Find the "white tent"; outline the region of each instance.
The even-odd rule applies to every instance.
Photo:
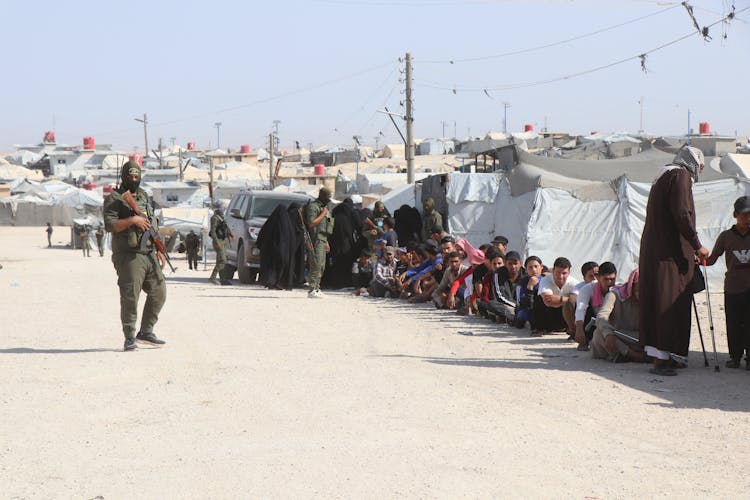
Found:
[[[589,260],[600,262],[608,260],[615,263],[622,279],[637,266],[649,190],[659,166],[665,164],[659,161],[641,162],[629,159],[589,162],[589,179],[583,179],[575,164],[582,163],[569,160],[550,160],[557,165],[540,166],[538,158],[519,151],[521,163],[509,171],[485,174],[447,174],[445,178],[445,199],[447,203],[448,225],[453,235],[465,237],[476,246],[490,241],[494,235],[502,234],[510,240],[509,249],[519,251],[523,257],[537,255],[549,266],[557,256],[566,256],[573,264],[573,273],[580,276],[580,265]],[[733,224],[733,203],[736,198],[750,193],[750,181],[723,176],[717,172],[694,185],[698,232],[703,244],[710,248],[720,232]],[[721,258],[709,271],[710,286],[715,291],[723,290],[724,262]],[[605,180],[608,175],[602,168],[611,172],[621,171],[619,176]],[[558,172],[569,169],[570,177]]]

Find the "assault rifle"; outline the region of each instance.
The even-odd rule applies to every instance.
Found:
[[[302,224],[305,240],[309,249],[309,250],[313,251],[314,250],[314,246],[309,233],[308,230],[307,226],[305,223],[301,207],[298,211],[299,216],[302,223]]]
[[[140,250],[144,252],[148,251],[148,243],[150,240],[154,248],[164,256],[173,274],[176,270],[172,264],[165,245],[161,240],[156,230],[151,225],[142,235],[140,243]],[[150,221],[146,214],[141,211],[137,205],[131,191],[126,191],[122,196],[123,199],[136,215],[145,218]]]

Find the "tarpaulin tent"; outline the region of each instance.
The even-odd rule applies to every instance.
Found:
[[[557,160],[538,157],[519,152],[520,162],[508,171],[485,174],[444,174],[439,182],[424,181],[422,197],[435,196],[437,190],[444,189],[450,231],[456,236],[464,236],[476,246],[490,241],[494,235],[502,234],[510,239],[508,248],[519,251],[523,256],[537,255],[549,266],[557,256],[566,256],[573,264],[573,274],[580,275],[580,265],[589,260],[615,262],[621,277],[625,277],[637,264],[649,190],[659,168],[673,159],[669,154],[654,154],[650,149],[645,157],[614,160],[590,161]],[[733,202],[739,196],[750,194],[750,182],[705,169],[704,179],[694,185],[698,232],[704,245],[711,248],[718,234],[732,225]],[[709,271],[710,286],[716,291],[723,290],[724,261],[720,259]]]

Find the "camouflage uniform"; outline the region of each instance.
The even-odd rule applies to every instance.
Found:
[[[224,218],[219,208],[216,208],[214,213],[210,221],[210,230],[209,235],[212,239],[213,247],[216,253],[216,263],[209,279],[216,280],[217,276],[221,276],[221,272],[224,268],[227,259],[226,254],[226,250],[228,231]]]
[[[126,190],[122,187],[105,198],[104,204],[104,221],[106,230],[111,233],[112,261],[117,272],[120,295],[120,310],[123,333],[126,339],[136,338],[137,307],[141,289],[147,294],[142,316],[140,332],[152,333],[160,312],[166,300],[166,282],[151,242],[143,252],[140,248],[140,239],[143,234],[135,225],[116,233],[115,226],[118,220],[132,217],[134,213],[122,197]],[[145,191],[139,188],[133,195],[137,205],[142,212],[148,215],[153,228],[157,228],[152,205]]]
[[[104,257],[104,232],[103,230],[100,226],[95,233],[96,241],[97,241],[97,245],[100,256]]]
[[[316,227],[311,226],[312,222],[320,215],[323,209],[330,199],[330,192],[326,188],[322,188],[320,197],[305,206],[305,222],[309,232],[313,245],[313,249],[309,255],[310,258],[308,282],[311,291],[316,291],[320,289],[320,282],[325,268],[326,258],[326,249],[328,238],[333,232],[334,220],[329,211]]]
[[[435,208],[435,203],[432,197],[426,199],[423,203],[422,231],[421,234],[422,242],[427,241],[430,237],[432,228],[436,226],[442,226],[442,216]]]

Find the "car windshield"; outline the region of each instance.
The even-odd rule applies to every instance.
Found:
[[[291,202],[288,200],[277,198],[262,198],[256,197],[253,202],[252,211],[249,217],[259,217],[268,218],[277,206],[282,204],[287,207]]]

